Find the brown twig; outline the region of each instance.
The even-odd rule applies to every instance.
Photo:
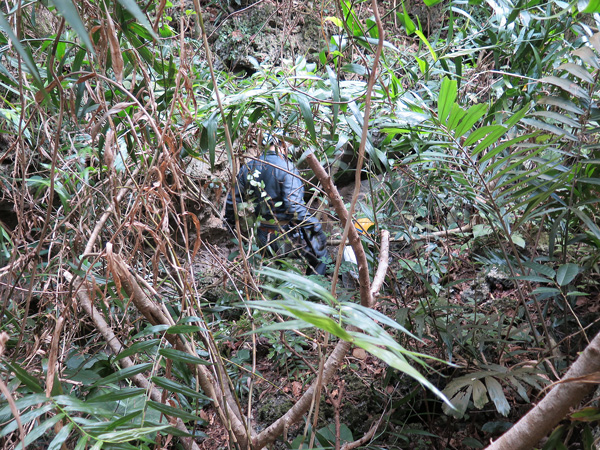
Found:
[[[92,301],[87,292],[84,288],[90,288],[87,282],[82,281],[77,290],[76,295],[79,303],[95,325],[97,330],[102,334],[108,345],[116,355],[124,349],[123,345],[119,340],[111,328],[98,310],[93,306]],[[161,394],[142,374],[138,374],[131,377],[131,380],[138,386],[148,392],[152,400],[161,403]],[[181,442],[187,450],[200,450],[198,446],[191,437],[182,437]],[[120,364],[125,368],[134,366],[133,361],[128,357],[120,358]],[[177,419],[175,427],[184,432],[189,434],[181,419]],[[72,282],[75,278],[70,272],[64,271],[63,273],[68,282]]]

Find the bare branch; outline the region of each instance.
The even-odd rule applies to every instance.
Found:
[[[84,287],[89,287],[87,282],[83,281],[76,293],[79,303],[106,341],[115,354],[120,353],[124,347],[103,317],[99,311],[94,307],[90,298]],[[131,380],[139,387],[148,391],[151,399],[162,404],[161,394],[142,374],[138,374],[131,377]],[[186,450],[200,450],[198,446],[191,437],[181,437],[181,441]],[[120,364],[125,368],[134,366],[133,361],[128,357],[120,358]],[[189,434],[181,419],[177,419],[175,427]],[[75,278],[68,270],[63,272],[66,279],[70,282]]]

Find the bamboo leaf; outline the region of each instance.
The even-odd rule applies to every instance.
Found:
[[[113,361],[116,362],[126,357],[139,353],[144,352],[156,346],[160,343],[160,339],[150,339],[152,340],[138,342],[133,344],[128,348],[123,351],[116,356]]]
[[[78,10],[71,0],[50,0],[50,1],[64,18],[73,28],[83,42],[90,53],[94,54],[94,48],[89,36],[88,32],[79,15]]]
[[[153,363],[146,363],[132,366],[128,368],[122,369],[106,377],[95,382],[91,387],[96,387],[100,385],[107,385],[133,376],[139,374],[143,372],[151,369]]]
[[[565,70],[576,77],[580,79],[589,83],[593,83],[594,79],[592,75],[584,68],[579,65],[572,63],[564,63],[559,66],[556,70]]]
[[[158,37],[155,33],[151,25],[143,11],[140,8],[135,0],[117,0],[122,6],[132,14],[137,21],[147,29],[156,40]]]
[[[123,443],[135,440],[142,440],[148,442],[153,442],[153,440],[148,436],[159,432],[171,427],[172,426],[168,424],[164,425],[161,425],[149,427],[131,428],[130,429],[103,433],[95,437],[98,441],[102,441],[110,443]]]
[[[556,86],[573,95],[578,98],[583,99],[589,100],[589,96],[587,92],[582,88],[578,85],[565,78],[558,77],[554,76],[548,76],[540,79],[537,81],[544,83],[548,83]]]
[[[181,409],[182,408],[177,408],[161,403],[150,400],[148,403],[149,407],[158,411],[168,416],[181,418],[184,421],[194,421],[204,425],[205,421],[199,417],[195,415]]]
[[[46,435],[49,429],[55,425],[65,417],[65,413],[61,413],[52,417],[39,425],[29,432],[23,442],[19,442],[15,448],[16,449],[25,448],[35,441],[41,437]]]
[[[108,38],[110,50],[112,67],[114,72],[116,81],[119,83],[123,83],[123,75],[124,63],[120,45],[115,27],[109,12],[105,4],[107,30],[105,31]]]
[[[146,391],[141,388],[125,388],[114,391],[110,391],[109,393],[101,395],[87,399],[87,402],[101,403],[105,403],[123,400],[129,398],[137,396],[144,395]]]
[[[573,128],[581,128],[580,123],[562,114],[556,112],[550,111],[538,111],[530,113],[532,116],[545,117],[556,121]]]
[[[65,411],[86,413],[88,414],[106,417],[112,417],[114,413],[110,410],[103,408],[103,406],[93,402],[87,402],[69,395],[61,395],[53,398],[55,403],[62,406]]]
[[[534,119],[522,119],[522,122],[533,127],[561,136],[573,141],[577,141],[577,137],[559,127]]]
[[[559,286],[565,286],[569,284],[578,275],[580,267],[576,264],[571,263],[567,263],[560,266],[557,270],[556,275],[556,279]]]
[[[48,446],[46,450],[59,450],[68,438],[74,426],[74,422],[70,422],[62,427]]]
[[[39,383],[37,379],[31,375],[26,371],[19,366],[19,365],[15,363],[13,364],[7,364],[14,372],[17,378],[28,388],[32,391],[36,393],[40,393],[44,392],[44,390]]]
[[[207,332],[206,328],[201,327],[196,325],[180,324],[172,326],[167,330],[167,333],[172,334],[183,334],[201,332]]]
[[[0,28],[4,31],[23,60],[30,73],[34,78],[39,89],[46,93],[37,67],[32,58],[30,53],[23,46],[13,31],[4,14],[1,10],[0,13]]]
[[[306,125],[310,135],[312,141],[316,143],[316,135],[313,114],[311,109],[310,104],[306,96],[302,94],[294,96],[296,98]]]
[[[537,101],[537,104],[542,104],[560,107],[566,111],[571,112],[575,114],[582,114],[585,112],[571,101],[560,97],[554,96],[544,96]]]
[[[186,352],[181,351],[171,348],[164,348],[159,350],[159,354],[171,360],[187,364],[211,365],[212,363],[190,354]]]
[[[24,426],[46,413],[54,409],[54,405],[48,404],[39,408],[31,410],[23,414],[21,414],[20,418],[21,422]],[[17,420],[13,420],[5,426],[0,432],[0,438],[12,433],[18,429],[18,425],[16,421]]]
[[[584,46],[576,50],[572,54],[580,58],[580,59],[596,69],[600,68],[600,66],[598,58],[594,52],[589,46]]]
[[[203,394],[173,380],[161,377],[152,377],[151,380],[153,382],[158,386],[171,392],[175,392],[189,397],[211,401],[213,400]]]

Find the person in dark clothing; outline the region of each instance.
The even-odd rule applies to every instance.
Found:
[[[309,265],[307,273],[325,274],[326,264],[322,261],[326,255],[326,237],[318,220],[310,214],[305,205],[303,184],[297,169],[278,149],[280,141],[268,133],[263,140],[263,146],[268,148],[262,156],[245,164],[240,170],[236,178],[235,200],[238,209],[242,202],[252,202],[254,206],[254,216],[260,218],[257,234],[257,240],[263,254],[279,255],[283,252],[293,256],[298,255],[306,260]],[[232,191],[227,196],[225,216],[227,223],[234,229],[235,223]]]

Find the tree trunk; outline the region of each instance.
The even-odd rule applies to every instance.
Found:
[[[539,404],[523,417],[510,429],[496,441],[489,446],[487,450],[525,450],[533,448],[544,437],[567,415],[572,407],[576,407],[596,386],[597,380],[589,376],[600,371],[600,334],[599,332],[565,375],[550,391]]]

